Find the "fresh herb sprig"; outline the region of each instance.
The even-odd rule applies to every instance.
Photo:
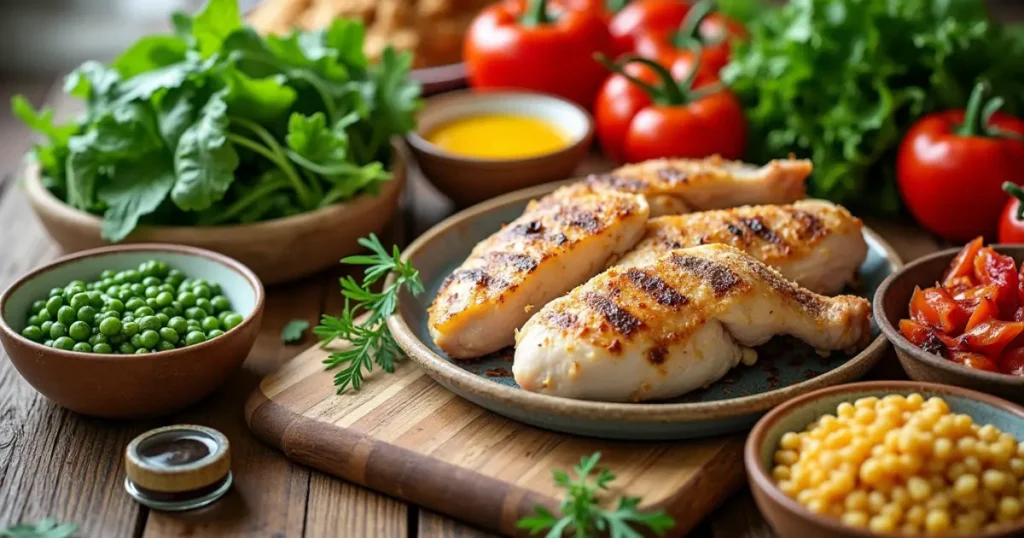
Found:
[[[533,515],[522,518],[517,523],[517,527],[529,531],[533,536],[547,529],[546,538],[561,538],[567,530],[576,538],[590,538],[606,534],[612,538],[642,538],[636,527],[646,527],[660,536],[675,525],[675,520],[661,510],[654,512],[641,512],[637,509],[641,498],[624,496],[619,498],[615,510],[607,510],[599,504],[601,490],[608,490],[608,484],[616,478],[608,468],[599,469],[593,481],[589,478],[600,459],[600,451],[591,455],[583,457],[578,465],[574,466],[577,477],[575,481],[563,470],[553,469],[554,480],[558,486],[567,490],[566,496],[559,508],[560,518],[543,507],[537,506]]]
[[[6,529],[0,529],[0,538],[68,538],[74,535],[77,530],[77,525],[69,523],[59,524],[54,518],[46,518],[41,520],[36,525],[26,524],[22,524],[13,526]]]
[[[404,289],[414,295],[421,293],[424,289],[417,270],[409,263],[401,260],[401,254],[397,246],[393,246],[391,254],[386,250],[375,235],[371,234],[368,238],[359,239],[359,244],[371,251],[371,255],[352,256],[343,259],[341,263],[367,266],[360,284],[351,275],[341,279],[342,294],[345,298],[345,305],[340,317],[324,315],[320,324],[313,330],[325,346],[336,339],[347,340],[351,346],[343,351],[332,353],[324,362],[328,370],[341,366],[342,370],[335,375],[334,382],[339,394],[350,387],[359,391],[366,373],[371,372],[375,364],[388,373],[393,372],[395,360],[401,356],[401,351],[387,327],[386,320],[396,310],[399,292]],[[372,292],[372,287],[392,272],[397,277],[380,292]]]

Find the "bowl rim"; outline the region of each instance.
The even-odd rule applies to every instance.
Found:
[[[180,356],[203,350],[209,350],[225,341],[218,337],[192,346],[137,355],[130,355],[107,353],[85,353],[52,348],[28,339],[10,327],[3,314],[3,306],[15,291],[33,279],[58,267],[87,258],[109,256],[127,252],[170,252],[204,258],[219,264],[240,275],[249,283],[255,296],[254,307],[241,324],[225,332],[223,336],[252,325],[264,308],[265,292],[262,282],[254,272],[242,263],[228,256],[202,248],[181,245],[157,243],[139,243],[135,244],[115,245],[86,250],[63,256],[30,271],[19,278],[0,294],[0,331],[8,337],[18,341],[39,352],[52,353],[68,359],[99,360],[142,360]]]
[[[524,410],[542,413],[553,413],[563,418],[591,419],[596,417],[649,423],[716,420],[765,411],[795,396],[833,384],[866,360],[878,360],[889,342],[881,332],[864,349],[841,365],[815,378],[763,393],[707,402],[673,403],[623,403],[577,400],[530,392],[489,381],[470,373],[434,352],[428,345],[421,341],[405,319],[400,306],[387,320],[388,326],[399,345],[411,359],[436,379],[440,378],[460,389],[488,399],[514,405]],[[406,261],[417,255],[454,225],[504,206],[529,200],[548,193],[562,185],[581,180],[577,178],[519,190],[487,200],[450,216],[421,235],[405,248],[402,259]],[[903,266],[902,260],[890,244],[865,225],[863,233],[885,250],[894,273]],[[393,274],[386,282],[393,282]]]
[[[257,234],[272,228],[300,225],[320,219],[325,216],[338,212],[350,211],[354,208],[379,202],[386,199],[390,191],[403,188],[408,172],[408,159],[404,151],[397,142],[393,140],[391,165],[388,171],[392,174],[392,178],[382,184],[379,192],[375,195],[367,192],[345,201],[286,217],[248,223],[225,224],[212,226],[180,226],[138,225],[128,237],[143,233],[176,234],[194,235],[197,231],[217,234],[228,234],[232,233]],[[25,189],[31,202],[44,206],[56,214],[57,218],[85,223],[98,229],[102,227],[102,216],[93,214],[70,205],[56,196],[42,184],[42,168],[37,162],[30,162],[25,165],[23,176]]]
[[[901,392],[929,392],[952,395],[971,400],[1011,413],[1024,422],[1024,407],[992,395],[956,386],[917,381],[882,380],[848,383],[818,389],[785,401],[760,418],[747,437],[743,452],[743,460],[751,487],[758,489],[789,512],[803,519],[812,521],[818,525],[829,528],[838,535],[852,535],[867,538],[887,537],[898,538],[906,536],[900,533],[878,533],[847,526],[836,520],[812,512],[794,499],[785,494],[776,486],[761,462],[759,453],[769,429],[790,413],[823,398],[849,392],[859,392],[867,390],[893,390]],[[977,534],[977,538],[1004,536],[1006,532],[1024,530],[1024,519],[1014,524],[990,531]],[[963,536],[957,534],[947,533],[939,536]]]
[[[942,250],[917,259],[890,275],[881,283],[873,300],[872,308],[876,322],[882,332],[896,348],[914,360],[955,375],[972,377],[989,382],[1024,388],[1024,377],[1007,374],[977,370],[955,363],[938,355],[926,351],[918,347],[905,338],[887,317],[882,308],[885,298],[896,281],[904,277],[921,266],[943,258],[951,260],[962,250],[962,246]],[[1024,245],[1002,244],[986,245],[1005,255],[1007,250],[1018,250],[1024,253]]]
[[[541,163],[550,159],[577,151],[582,147],[589,147],[596,131],[595,120],[589,111],[574,102],[550,93],[509,88],[497,88],[480,91],[469,88],[435,95],[425,99],[423,109],[417,114],[421,114],[429,107],[470,99],[489,98],[519,98],[548,100],[573,109],[582,115],[586,124],[586,130],[583,135],[560,149],[534,156],[518,158],[488,158],[470,157],[445,151],[427,140],[419,127],[407,133],[405,137],[408,143],[415,151],[423,153],[435,158],[466,164],[479,165],[525,165]]]

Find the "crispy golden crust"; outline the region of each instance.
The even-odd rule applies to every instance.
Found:
[[[521,216],[475,247],[465,262],[445,280],[428,312],[434,329],[446,331],[446,324],[456,316],[469,313],[476,307],[503,303],[533,273],[545,264],[554,263],[555,259],[579,247],[582,243],[606,234],[616,224],[647,209],[642,197],[630,194],[607,191],[596,191],[584,184],[575,184],[561,188],[540,200],[531,202]]]
[[[573,335],[587,342],[615,353],[635,337],[654,342],[649,358],[656,362],[668,347],[688,337],[710,320],[757,294],[769,293],[783,305],[795,311],[801,311],[818,326],[836,322],[830,315],[830,305],[836,302],[853,302],[869,312],[867,301],[858,297],[845,296],[830,298],[815,294],[788,281],[778,272],[740,251],[726,245],[710,245],[700,249],[671,250],[656,262],[638,267],[614,267],[595,277],[563,298],[551,303],[540,313],[542,322],[568,336]],[[864,324],[868,323],[867,317],[852,322]]]
[[[803,259],[809,256],[829,237],[838,234],[860,233],[862,222],[841,206],[815,201],[802,201],[794,204],[779,206],[747,206],[733,209],[707,211],[685,215],[660,217],[649,220],[645,237],[622,262],[629,264],[631,259],[650,258],[672,250],[714,243],[727,244],[744,251],[760,261],[773,266],[779,266],[790,260]]]

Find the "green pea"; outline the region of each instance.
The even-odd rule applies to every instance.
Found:
[[[198,331],[192,331],[187,334],[185,341],[188,346],[200,344],[206,340],[206,336],[202,332]]]
[[[107,310],[116,312],[120,313],[125,310],[125,304],[119,299],[112,298],[107,301],[105,307]]]
[[[206,317],[209,314],[204,310],[197,307],[194,307],[186,309],[185,314],[186,319],[200,320]]]
[[[106,294],[112,297],[117,297],[119,290],[120,289],[116,286],[111,286],[105,289]]]
[[[135,351],[135,346],[128,342],[124,342],[119,345],[118,349],[120,353],[125,354],[133,354]]]
[[[91,305],[87,305],[80,308],[77,313],[77,320],[82,321],[88,323],[92,323],[96,316],[96,311]]]
[[[172,278],[180,280],[184,280],[185,276],[183,272],[177,269],[169,269],[167,276],[167,279],[172,279]]]
[[[143,296],[146,288],[142,284],[138,283],[133,283],[130,287],[131,292],[137,296]]]
[[[148,306],[143,306],[136,309],[133,314],[137,318],[141,318],[147,316],[151,316],[156,312]]]
[[[57,316],[57,320],[65,325],[69,325],[77,320],[77,311],[69,306],[62,306],[59,310]]]
[[[21,335],[30,340],[35,342],[39,342],[43,341],[44,337],[43,330],[39,326],[31,325],[22,330]]]
[[[145,331],[146,330],[155,330],[159,329],[161,325],[159,319],[154,316],[145,316],[140,318],[138,322],[141,329]]]
[[[141,334],[136,334],[130,338],[130,342],[135,348],[144,347],[143,342]]]
[[[183,306],[187,308],[195,306],[197,298],[193,293],[189,292],[185,292],[178,295],[178,300]]]
[[[224,319],[229,315],[233,313],[231,310],[226,310],[219,312],[216,317],[223,323]]]
[[[54,339],[52,348],[60,349],[69,351],[73,349],[75,342],[70,338],[66,336],[61,336]]]
[[[146,276],[142,281],[142,285],[149,287],[153,287],[161,285],[161,280],[155,277],[151,276]]]
[[[91,345],[95,345],[101,343],[108,343],[109,341],[108,337],[102,334],[95,334],[90,337],[88,341]]]
[[[64,304],[63,297],[59,295],[50,297],[46,302],[45,305],[46,310],[52,315],[56,316],[58,312],[63,305]]]
[[[138,334],[140,329],[138,323],[131,321],[122,322],[121,335],[126,338],[130,338]]]
[[[224,331],[217,329],[209,331],[206,335],[208,340],[213,339],[220,336],[224,334]]]
[[[152,349],[159,343],[160,339],[160,334],[154,330],[147,330],[140,334],[140,339],[144,347]]]
[[[110,336],[108,338],[109,343],[113,346],[117,346],[124,342],[125,338],[120,334],[116,335]]]
[[[42,300],[36,300],[38,301],[34,301],[31,307],[31,311],[33,312],[37,312],[41,310],[46,308],[46,301]]]
[[[71,280],[66,287],[84,287],[86,286],[86,282],[82,280]]]
[[[170,317],[163,313],[156,313],[155,316],[160,322],[160,326],[165,326],[168,322]]]
[[[135,321],[135,316],[130,312],[124,314],[121,318],[122,323],[133,321]]]
[[[219,320],[215,317],[211,316],[206,316],[201,322],[201,326],[203,330],[208,332],[214,330],[220,329],[221,324]]]
[[[67,335],[67,327],[64,323],[60,322],[56,322],[51,325],[49,333],[51,339],[56,339]]]
[[[160,305],[156,302],[155,298],[148,298],[146,299],[145,299],[147,307],[151,308],[155,311],[160,308]]]
[[[135,350],[134,354],[140,355],[142,354],[146,354],[150,353],[150,350],[145,348],[139,348]]]
[[[43,343],[44,346],[51,347],[52,349],[54,342],[54,340],[50,339],[46,339]]]
[[[129,269],[122,272],[124,282],[135,283],[139,283],[142,279],[142,275],[137,271],[132,269]]]
[[[90,327],[87,323],[80,321],[76,321],[68,328],[68,332],[71,337],[72,338],[77,341],[84,341],[88,339],[92,333]]]
[[[170,306],[174,299],[172,294],[166,291],[162,291],[156,295],[155,299],[157,304],[163,307]]]
[[[112,270],[111,269],[107,269],[102,271],[101,270],[100,277],[102,279],[108,279],[113,278],[116,273]]]
[[[69,285],[68,287],[65,287],[63,296],[65,300],[69,302],[75,295],[86,292],[86,289],[82,286],[73,286]]]
[[[165,292],[169,293],[173,295],[176,290],[175,290],[174,286],[167,284],[162,284],[158,286],[158,290],[161,292]]]
[[[176,344],[180,338],[179,334],[176,330],[169,327],[164,327],[159,330],[159,334],[161,339],[168,342],[172,344]]]
[[[158,312],[159,314],[167,316],[168,318],[178,316],[179,311],[172,307],[169,306],[161,308]]]
[[[144,300],[140,298],[136,297],[131,297],[124,305],[126,310],[133,311],[141,307],[146,306]]]
[[[122,329],[122,324],[120,320],[113,318],[106,318],[100,322],[99,326],[101,334],[112,336],[120,333]]]
[[[154,298],[160,293],[159,289],[155,286],[151,286],[144,289],[144,296],[147,298]]]
[[[37,316],[31,316],[26,320],[28,325],[40,325],[46,320],[43,320]]]
[[[92,346],[85,342],[78,342],[73,345],[72,350],[76,352],[87,353],[92,353]]]
[[[171,317],[166,325],[166,326],[174,330],[178,333],[183,333],[187,332],[188,327],[187,322],[184,318],[179,316]]]
[[[198,298],[196,302],[196,307],[202,309],[209,314],[212,314],[214,311],[210,300],[206,298]]]
[[[127,303],[131,301],[135,297],[129,290],[118,290],[116,297],[120,300],[125,303],[125,307],[127,308]]]
[[[156,350],[161,351],[169,351],[175,349],[175,344],[163,340],[158,343]]]
[[[121,314],[115,311],[108,311],[104,313],[102,317],[103,319],[110,318],[121,320]]]
[[[50,320],[54,318],[49,311],[44,309],[38,312],[35,317],[40,321],[40,323]]]
[[[103,297],[103,293],[93,290],[95,291],[86,292],[89,300],[89,305],[95,308],[99,308],[103,306],[104,302]]]
[[[193,287],[192,292],[199,298],[210,299],[211,295],[209,287],[205,285],[201,285]]]
[[[234,328],[243,322],[243,318],[240,314],[236,313],[231,313],[230,315],[226,316],[223,323],[225,330],[230,330]]]
[[[51,288],[51,289],[48,294],[49,297],[60,296],[61,298],[64,292],[63,288],[58,288],[54,287],[56,288]]]
[[[40,326],[41,329],[44,334],[49,334],[50,329],[52,326],[54,322],[48,320],[43,322]]]
[[[225,296],[221,295],[217,295],[210,300],[213,308],[215,312],[219,313],[226,310],[230,309],[231,307],[229,300]]]
[[[194,319],[190,319],[185,323],[187,323],[188,331],[199,330],[201,329],[201,326],[200,321]]]
[[[159,260],[155,260],[152,264],[153,272],[154,275],[161,278],[165,277],[169,272],[169,267],[167,263]]]
[[[95,353],[105,354],[109,354],[113,351],[111,346],[107,343],[100,343],[93,345],[92,350]]]
[[[84,293],[78,293],[72,296],[70,303],[71,308],[77,310],[89,304],[89,298],[87,294],[83,292]]]

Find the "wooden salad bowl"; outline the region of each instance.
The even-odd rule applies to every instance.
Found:
[[[241,262],[253,270],[265,284],[270,285],[295,280],[321,271],[338,263],[341,258],[362,251],[356,240],[372,233],[380,233],[387,225],[395,212],[406,177],[407,161],[400,150],[395,150],[391,168],[393,179],[384,183],[378,195],[364,194],[346,202],[290,217],[254,223],[204,227],[186,226],[140,226],[121,243],[167,243],[193,246],[222,253]],[[100,234],[102,223],[101,217],[74,208],[56,197],[42,185],[39,166],[29,165],[25,175],[25,188],[34,211],[53,240],[67,253],[111,245]]]

